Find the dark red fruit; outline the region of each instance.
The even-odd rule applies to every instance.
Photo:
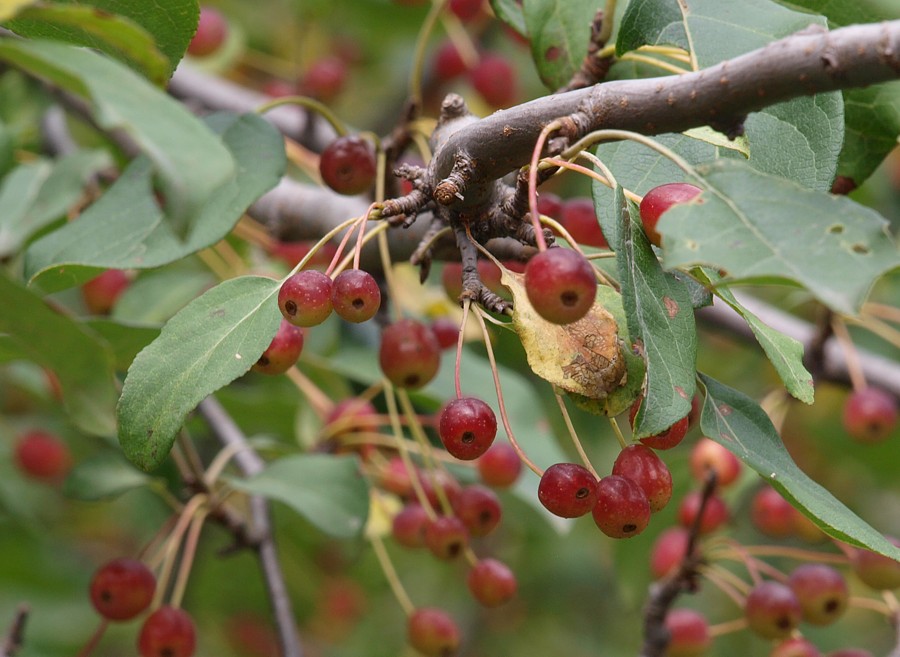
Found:
[[[303,349],[304,339],[303,329],[293,325],[282,319],[278,330],[270,344],[252,367],[253,371],[269,375],[277,375],[285,372],[296,363]]]
[[[821,657],[821,652],[809,641],[803,638],[789,638],[775,646],[769,657]]]
[[[851,568],[860,580],[870,587],[877,590],[887,590],[900,588],[900,562],[894,560],[882,555],[863,549],[856,549],[851,556]],[[900,548],[900,540],[888,536],[888,540],[896,546]]]
[[[411,497],[413,493],[412,476],[403,460],[398,455],[390,458],[379,476],[379,483],[384,489],[393,493],[402,498],[407,498]]]
[[[479,537],[487,535],[499,524],[502,514],[502,507],[496,494],[486,487],[475,484],[464,487],[453,497],[452,504],[453,511],[463,523],[471,536]]]
[[[614,538],[627,538],[641,533],[649,523],[651,511],[647,496],[638,484],[627,478],[614,474],[603,478],[599,481],[597,489],[597,501],[592,510],[593,519],[603,533]]]
[[[678,608],[668,611],[665,620],[665,626],[671,636],[665,653],[667,657],[700,657],[708,650],[712,642],[706,617],[702,614],[691,609],[683,608]]]
[[[801,621],[802,611],[800,604],[792,590],[787,585],[774,581],[765,581],[755,586],[747,597],[744,612],[750,630],[763,637],[770,639],[778,639],[788,637]]]
[[[394,538],[400,545],[410,548],[420,548],[425,546],[425,530],[429,522],[428,516],[424,508],[417,503],[408,503],[392,520],[392,534]]]
[[[407,630],[409,643],[414,648],[427,657],[449,657],[457,652],[460,641],[459,630],[454,620],[444,611],[439,608],[418,608],[409,616]]]
[[[112,309],[119,298],[131,284],[131,279],[125,271],[118,269],[110,269],[82,284],[81,290],[82,297],[87,308],[92,314],[101,315],[108,314]]]
[[[156,586],[156,578],[145,564],[135,559],[120,558],[109,562],[96,571],[90,585],[90,598],[95,609],[105,618],[116,621],[128,620],[135,617],[150,606]]]
[[[644,492],[650,505],[651,512],[660,511],[669,501],[672,494],[672,478],[669,469],[654,451],[644,445],[632,444],[621,451],[613,465],[612,474],[622,476],[635,482]]]
[[[470,71],[470,80],[473,86],[487,104],[497,108],[503,108],[514,104],[517,96],[517,74],[515,69],[507,59],[497,54],[485,54],[476,67]]]
[[[703,437],[693,446],[690,457],[690,469],[695,480],[702,484],[711,470],[716,472],[716,484],[721,487],[729,486],[741,475],[742,466],[740,460],[730,451],[720,444],[707,437]]]
[[[369,190],[374,183],[376,172],[376,162],[374,150],[369,142],[357,135],[346,135],[336,139],[321,153],[319,169],[322,179],[332,190],[345,195],[361,194]]]
[[[481,12],[484,0],[449,0],[449,8],[461,21],[468,21],[478,16]]]
[[[689,425],[688,415],[676,422],[663,432],[652,436],[641,438],[640,442],[651,448],[658,450],[666,450],[674,448],[681,443],[687,432]],[[633,404],[630,410],[629,415],[630,422],[633,428],[636,416],[643,401],[643,397],[639,397]]]
[[[551,466],[545,470],[539,482],[538,493],[539,500],[546,509],[555,515],[562,517],[578,517],[586,514],[593,509],[597,499],[597,480],[593,474],[583,466],[572,463],[558,463]]]
[[[190,657],[194,654],[196,643],[195,627],[192,618],[183,610],[164,605],[158,609],[147,618],[143,624],[139,634],[138,643],[139,652],[142,657]]]
[[[317,243],[313,241],[275,241],[269,248],[271,255],[280,260],[290,268],[295,267],[309,252]],[[307,262],[306,267],[326,267],[330,262],[336,253],[337,248],[333,243],[329,242],[321,246],[310,258]]]
[[[655,579],[659,579],[673,572],[682,562],[686,555],[689,539],[689,531],[682,527],[671,527],[662,531],[656,540],[651,551],[650,560],[651,573]]]
[[[774,489],[769,486],[764,486],[755,494],[751,504],[751,520],[760,532],[769,536],[779,538],[790,536],[794,533],[796,509]]]
[[[585,197],[578,197],[567,200],[562,206],[560,221],[576,242],[583,245],[600,248],[607,248],[608,244],[599,225],[592,199]]]
[[[441,81],[449,81],[456,78],[465,73],[469,69],[456,46],[452,41],[448,40],[441,44],[434,55],[433,66],[434,73],[437,79]]]
[[[382,334],[379,353],[379,360],[382,371],[394,385],[412,389],[420,388],[430,382],[439,369],[441,349],[432,331],[425,325],[410,319],[402,319],[386,327]]]
[[[374,278],[367,272],[356,269],[350,269],[342,272],[335,277],[331,291],[331,302],[335,312],[344,320],[355,323],[365,322],[373,317],[380,308],[381,300],[381,293],[378,285]]]
[[[538,195],[537,206],[538,212],[541,214],[557,220],[561,220],[563,209],[563,201],[559,196],[550,192],[545,192]]]
[[[515,595],[517,588],[517,580],[510,568],[498,560],[489,558],[480,560],[469,572],[467,576],[467,585],[474,598],[485,607],[493,607],[501,605],[508,601]]]
[[[832,623],[846,612],[849,600],[849,591],[846,581],[841,573],[826,564],[809,563],[798,566],[789,576],[788,583],[800,603],[805,621],[815,625],[827,625]]]
[[[482,480],[487,485],[498,488],[510,487],[518,478],[522,469],[522,463],[514,448],[510,444],[503,442],[495,442],[487,452],[475,462]]]
[[[432,321],[431,328],[442,350],[453,348],[457,346],[458,339],[460,331],[458,324],[449,317],[439,317]]]
[[[848,397],[845,404],[843,414],[843,425],[850,436],[859,442],[872,444],[882,442],[890,436],[897,426],[899,410],[896,399],[890,394],[878,388],[867,387],[853,392]]]
[[[331,313],[333,308],[331,299],[332,287],[332,280],[323,273],[317,270],[303,270],[292,275],[281,286],[278,296],[278,304],[284,318],[294,326],[309,327],[321,324]]]
[[[347,66],[344,60],[336,56],[326,56],[312,63],[299,82],[298,88],[301,93],[325,102],[329,102],[335,99],[345,86],[347,75]]]
[[[441,441],[449,453],[460,460],[474,460],[486,452],[493,442],[497,431],[496,417],[490,406],[481,400],[473,397],[464,397],[452,400],[444,407],[440,414],[438,430]]]
[[[437,508],[442,507],[443,503],[441,498],[438,494],[438,490],[443,491],[443,495],[452,505],[456,497],[462,489],[460,484],[448,471],[441,469],[434,469],[420,472],[420,481],[425,495],[432,507]]]
[[[425,528],[424,536],[425,544],[436,557],[445,560],[450,560],[459,556],[468,544],[468,532],[466,527],[460,519],[454,516],[439,516],[428,523]]]
[[[728,521],[730,515],[726,503],[717,494],[713,494],[708,497],[698,529],[700,534],[706,534],[714,531]],[[679,507],[679,521],[684,527],[689,528],[693,526],[699,512],[703,496],[700,491],[691,491],[684,496]]]
[[[15,459],[18,466],[23,473],[33,478],[48,481],[58,480],[65,476],[71,467],[72,459],[68,446],[53,434],[39,430],[32,430],[23,433],[18,437],[15,447]]]
[[[197,29],[187,48],[187,53],[192,56],[199,57],[211,55],[220,49],[226,40],[228,33],[228,23],[224,16],[216,9],[206,6],[201,6]]]
[[[661,215],[674,205],[688,202],[702,192],[701,188],[685,183],[669,183],[651,189],[643,198],[640,204],[640,214],[645,231],[650,241],[657,246],[661,246],[661,236],[655,227]]]
[[[597,286],[594,270],[590,263],[581,255],[573,250],[561,248],[550,248],[535,255],[528,263],[525,273],[525,288],[530,302],[539,315],[549,322],[560,324],[567,324],[583,318],[594,304]]]

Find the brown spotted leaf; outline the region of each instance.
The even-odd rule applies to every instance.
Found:
[[[564,325],[553,324],[540,317],[529,302],[524,285],[524,276],[502,268],[502,282],[512,293],[515,306],[512,323],[524,347],[529,365],[535,374],[563,390],[593,399],[605,399],[608,394],[622,385],[625,377],[625,361],[621,355],[617,323],[612,314],[597,302],[583,319]]]

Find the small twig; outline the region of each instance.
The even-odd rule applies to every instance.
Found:
[[[6,635],[3,644],[2,652],[0,652],[0,657],[13,657],[23,645],[25,627],[30,610],[29,605],[22,603],[17,609],[14,618]]]
[[[303,653],[294,621],[295,616],[278,557],[272,533],[268,502],[262,496],[250,496],[250,508],[256,531],[260,537],[256,548],[273,611],[282,657],[302,657]],[[248,442],[242,431],[215,398],[211,396],[200,402],[198,410],[220,442],[226,446],[237,445],[234,461],[245,476],[252,476],[262,471],[265,466],[264,461]]]

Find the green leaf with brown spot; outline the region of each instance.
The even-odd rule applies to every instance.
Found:
[[[525,24],[531,43],[532,55],[542,81],[551,89],[556,89],[566,84],[579,69],[588,49],[592,23],[598,8],[597,0],[524,0],[523,5]]]

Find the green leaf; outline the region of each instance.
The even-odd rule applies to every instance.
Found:
[[[153,161],[165,201],[168,218],[176,235],[189,236],[197,214],[210,197],[235,174],[235,164],[231,155],[219,139],[182,105],[126,67],[93,51],[55,42],[5,39],[0,44],[0,59],[88,101],[94,121],[105,130],[122,130]]]
[[[15,16],[18,12],[32,4],[33,4],[38,0],[0,0],[0,22],[5,21]]]
[[[75,424],[85,432],[103,436],[115,435],[114,411],[116,392],[113,370],[113,359],[108,347],[100,338],[72,319],[53,310],[40,298],[5,276],[0,274],[0,333],[6,333],[12,341],[29,359],[54,371],[59,379],[66,409]]]
[[[189,302],[217,283],[217,279],[208,270],[191,268],[184,266],[175,266],[147,273],[137,278],[117,300],[112,313],[112,318],[120,321],[163,324]]]
[[[150,476],[137,470],[118,454],[110,451],[103,451],[79,462],[68,475],[64,483],[63,492],[66,496],[79,500],[92,501],[114,498],[128,491],[145,486],[153,480]]]
[[[168,322],[157,339],[137,355],[128,371],[118,405],[119,439],[126,457],[144,470],[153,470],[164,461],[186,416],[205,397],[247,372],[270,343],[282,318],[275,300],[280,282],[269,278],[246,276],[225,281],[189,304]]]
[[[887,10],[887,3],[882,4],[875,0],[855,0],[851,2],[844,2],[832,0],[777,0],[780,4],[793,9],[805,10],[824,15],[833,26],[842,26],[863,23],[875,23],[900,17],[900,12]]]
[[[900,549],[894,546],[879,533],[849,510],[826,489],[808,477],[794,462],[785,448],[777,431],[762,408],[753,400],[743,394],[707,376],[700,374],[701,380],[707,391],[701,417],[701,429],[705,434],[731,451],[759,474],[827,534],[848,544],[867,548],[891,558],[900,560]]]
[[[513,29],[519,34],[524,37],[528,37],[528,31],[526,26],[524,13],[521,4],[513,0],[490,0],[491,6],[497,18]]]
[[[703,264],[726,271],[729,281],[791,281],[804,286],[825,304],[840,312],[851,314],[857,312],[873,282],[884,273],[900,265],[900,256],[887,230],[887,222],[877,213],[846,198],[806,189],[790,181],[764,174],[737,160],[722,160],[697,168],[707,189],[694,203],[675,206],[662,216],[657,227],[662,235],[666,266],[682,268]]]
[[[23,9],[6,27],[23,37],[49,39],[97,49],[126,64],[159,86],[164,86],[173,69],[170,61],[158,50],[151,34],[138,24],[128,18],[98,10],[90,5],[43,3]]]
[[[135,321],[115,320],[111,318],[99,317],[89,318],[85,323],[93,332],[102,337],[111,348],[114,359],[115,369],[119,371],[126,371],[140,351],[156,339],[160,333],[160,327],[139,324]]]
[[[696,69],[705,68],[764,46],[769,42],[815,25],[825,25],[825,18],[790,10],[769,0],[745,0],[739,3],[730,3],[719,0],[692,0],[687,4],[676,0],[635,0],[628,5],[616,47],[621,53],[643,45],[673,44],[690,50],[696,61]],[[809,187],[825,191],[831,188],[843,139],[843,102],[839,92],[791,100],[750,115],[743,124],[751,152],[750,162],[757,169],[797,181]]]
[[[77,151],[55,162],[41,159],[21,165],[7,175],[0,185],[0,207],[4,208],[0,216],[0,257],[5,257],[17,252],[28,238],[54,221],[60,218],[82,198],[85,184],[95,173],[111,164],[111,158],[104,151]]]
[[[304,454],[281,458],[272,462],[260,473],[247,479],[228,478],[229,484],[243,491],[283,502],[324,532],[337,538],[348,538],[361,535],[368,517],[369,505],[368,486],[359,471],[358,459],[351,456],[338,456],[322,454]]]
[[[730,289],[720,286],[715,291],[716,295],[726,303],[745,320],[788,390],[795,398],[808,404],[812,404],[814,400],[814,384],[812,376],[803,365],[803,346],[799,341],[773,329],[764,323],[754,314],[739,302]],[[711,288],[715,287],[722,279],[716,273],[704,268],[699,268],[693,272],[696,277]]]
[[[617,194],[621,215],[617,248],[622,298],[628,322],[629,335],[638,352],[642,354],[646,363],[645,396],[635,420],[634,431],[636,438],[660,433],[688,414],[695,389],[697,338],[691,299],[684,285],[670,274],[664,272],[641,227],[634,220],[637,210],[626,205],[623,191],[618,187]]]
[[[590,39],[591,25],[598,9],[596,0],[524,0],[523,9],[526,28],[531,43],[532,55],[542,80],[549,89],[556,89],[568,83],[581,64],[587,52]]]
[[[900,133],[900,80],[860,89],[847,90],[843,92],[846,120],[846,135],[838,166],[838,174],[850,178],[858,184],[866,180],[897,145],[897,137]]]
[[[284,168],[283,141],[274,128],[255,114],[237,115],[222,113],[207,118],[208,123],[219,133],[235,160],[238,169],[206,202],[196,217],[194,228],[187,240],[180,239],[155,202],[152,187],[153,170],[144,157],[134,161],[104,196],[84,212],[78,219],[45,236],[30,246],[26,254],[25,273],[30,282],[49,292],[79,284],[95,275],[98,268],[140,269],[157,267],[177,260],[216,243],[228,233],[249,205],[278,182]]]

